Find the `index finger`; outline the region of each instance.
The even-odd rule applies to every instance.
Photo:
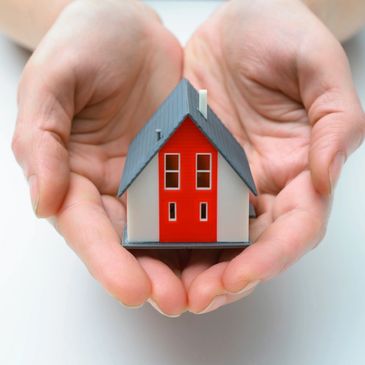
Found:
[[[100,195],[95,186],[84,177],[72,174],[68,193],[61,209],[56,216],[56,226],[70,246],[83,261],[91,273],[111,295],[127,306],[138,306],[142,304],[149,298],[151,291],[151,284],[147,275],[134,256],[121,246],[119,237],[107,215],[102,205]]]
[[[258,240],[230,262],[225,271],[222,278],[226,290],[230,292],[240,291],[253,282],[261,281],[269,279],[280,273],[311,249],[316,246],[323,236],[325,232],[329,210],[329,198],[321,196],[313,187],[310,174],[307,170],[293,180],[276,198],[273,209],[273,222],[261,235]]]

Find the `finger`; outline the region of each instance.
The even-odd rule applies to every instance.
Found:
[[[109,195],[102,195],[101,197],[103,206],[108,217],[114,229],[117,233],[120,239],[122,239],[123,232],[126,222],[126,215],[125,206],[120,199]]]
[[[74,87],[72,78],[63,77],[55,71],[46,72],[43,67],[28,65],[25,70],[20,84],[18,97],[19,109],[12,147],[17,160],[22,167],[30,185],[30,190],[33,206],[37,216],[48,217],[56,213],[63,201],[69,182],[69,173],[68,155],[66,146],[70,132],[73,109],[73,93]]]
[[[193,309],[191,309],[197,311],[195,301],[200,304],[200,313],[206,313],[214,310],[224,305],[232,303],[250,294],[259,282],[254,282],[250,285],[238,293],[231,293],[226,290],[222,283],[222,276],[227,265],[218,265],[220,269],[214,268],[202,270],[195,276],[200,276],[194,283],[195,288],[201,285],[206,286],[208,281],[211,289],[203,299],[198,287],[195,294],[193,289],[190,292],[191,301]],[[272,208],[273,198],[267,195],[262,195],[257,199],[256,203],[257,213],[260,215],[255,219],[250,220],[250,238],[251,242],[255,242],[257,239],[267,228],[272,222]],[[242,253],[243,249],[227,249],[221,251],[219,258],[220,263],[229,262]],[[203,309],[201,309],[203,305],[207,306]],[[213,271],[215,275],[209,272]]]
[[[137,306],[143,304],[151,294],[151,285],[147,275],[134,256],[121,246],[119,237],[113,228],[103,208],[99,193],[93,184],[85,178],[74,174],[71,177],[69,190],[60,211],[56,216],[56,226],[71,247],[84,262],[92,275],[98,280],[107,291],[125,305],[130,306]]]
[[[187,299],[184,287],[181,281],[169,266],[154,256],[151,256],[152,252],[138,257],[139,262],[149,277],[152,287],[150,298],[148,300],[151,305],[158,311],[164,315],[171,317],[176,317],[186,310],[187,304]]]
[[[207,313],[217,309],[222,306],[235,302],[250,294],[254,290],[254,285],[253,285],[242,292],[233,294],[227,292],[222,283],[222,276],[229,262],[221,262],[206,270],[197,277],[192,284],[189,290],[189,311],[198,314]]]
[[[349,156],[361,143],[364,137],[364,117],[362,113],[359,109],[354,107],[353,111],[334,113],[322,118],[313,128],[310,149],[309,162],[315,187],[323,194],[329,194],[333,192],[337,183],[344,164]]]
[[[200,274],[216,263],[220,253],[220,251],[216,250],[193,250],[189,259],[182,273],[182,281],[186,290],[189,290],[191,284],[199,274]]]
[[[185,279],[185,286],[189,291],[189,310],[195,313],[207,313],[227,304],[232,303],[250,294],[258,283],[253,283],[242,291],[238,293],[231,293],[227,291],[222,282],[222,276],[229,261],[230,261],[241,253],[243,249],[225,249],[227,250],[217,251],[218,255],[214,255],[214,251],[208,255],[203,251],[198,252],[197,255],[192,255],[191,260],[183,274],[183,279]],[[272,221],[272,212],[273,198],[267,195],[262,195],[257,199],[256,203],[257,213],[260,215],[250,223],[250,238],[254,241]],[[214,264],[219,260],[219,264]]]
[[[176,273],[178,269],[178,262],[176,252],[156,252],[152,250],[143,251],[139,250],[135,250],[131,252],[137,259],[139,263],[148,276],[151,283],[151,292],[149,302],[156,310],[165,315],[171,317],[177,317],[186,309],[186,294],[181,282]],[[104,194],[102,197],[103,204],[108,216],[111,221],[114,228],[121,238],[125,222],[125,210],[123,205],[119,199]]]
[[[250,234],[250,239],[251,243],[256,242],[259,237],[272,223],[273,218],[272,217],[273,206],[275,202],[275,197],[271,195],[267,194],[260,194],[255,200],[256,218],[250,220],[249,224]]]
[[[147,251],[136,250],[131,253],[137,258],[137,260],[148,276],[151,283],[151,294],[148,301],[156,310],[165,315],[171,317],[178,317],[186,308],[186,294],[182,284],[176,273],[178,270],[179,263],[177,257],[176,252],[162,251],[157,252],[149,250]],[[125,223],[125,210],[123,205],[119,199],[106,195],[102,196],[103,205],[112,224],[121,239],[121,237]]]
[[[326,42],[316,42],[311,52],[299,62],[299,81],[301,94],[308,114],[309,120],[313,127],[310,146],[309,162],[314,184],[317,190],[324,195],[332,192],[338,179],[343,165],[347,158],[361,143],[364,137],[365,129],[365,121],[363,112],[353,84],[349,65],[345,54],[340,44],[329,35],[330,41],[326,37]]]
[[[299,176],[279,194],[273,214],[274,221],[261,235],[258,240],[229,263],[222,277],[223,285],[228,292],[238,292],[255,283],[271,278],[281,272],[305,253],[316,245],[324,235],[329,206],[328,200],[322,197],[314,189],[308,172]]]
[[[151,295],[148,301],[157,311],[169,317],[177,317],[186,309],[186,293],[181,281],[176,273],[179,268],[178,256],[173,252],[169,252],[164,250],[157,252],[149,250],[147,251],[136,250],[131,252],[137,259],[139,263],[147,274],[151,283]],[[123,205],[120,200],[108,195],[102,195],[103,205],[114,228],[121,238],[125,223],[125,210]]]
[[[219,256],[218,262],[225,262],[230,261],[244,250],[241,248],[233,249],[223,249]]]

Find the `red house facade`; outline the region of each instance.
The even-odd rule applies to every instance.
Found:
[[[160,242],[217,242],[217,152],[210,142],[198,129],[191,120],[187,117],[174,134],[162,148],[159,152],[159,210],[160,214],[159,231]]]
[[[179,84],[133,141],[129,150],[119,191],[120,196],[127,192],[127,225],[124,231],[123,243],[126,247],[139,248],[206,248],[246,246],[249,242],[248,227],[250,212],[249,193],[257,194],[245,152],[217,117],[199,96],[197,92],[187,80],[182,80]]]

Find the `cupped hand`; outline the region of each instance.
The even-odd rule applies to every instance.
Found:
[[[84,262],[94,277],[117,299],[128,306],[138,306],[150,297],[164,312],[174,315],[181,312],[186,306],[186,294],[181,281],[163,260],[140,253],[138,258],[120,246],[120,235],[126,214],[123,202],[115,198],[129,144],[131,140],[181,78],[182,68],[182,51],[177,41],[161,24],[155,13],[148,7],[137,1],[84,1],[73,2],[65,8],[53,26],[41,42],[26,66],[19,87],[19,113],[13,143],[13,150],[28,179],[34,208],[38,217],[51,217],[60,233]]]
[[[244,251],[194,252],[181,276],[188,291],[190,310],[194,312],[206,312],[241,298],[251,292],[258,283],[277,275],[309,250],[316,246],[324,235],[333,192],[343,164],[354,149],[359,146],[364,136],[364,116],[352,82],[348,62],[341,46],[325,27],[300,1],[263,0],[257,1],[233,0],[223,5],[193,36],[185,49],[185,74],[197,87],[209,89],[209,103],[246,151],[260,196],[253,200],[258,215],[258,219],[251,221],[250,234],[254,244]]]
[[[346,59],[340,46],[317,19],[300,3],[280,1],[247,3],[235,1],[228,3],[201,27],[190,41],[185,53],[185,74],[195,85],[209,89],[210,104],[246,149],[260,195],[254,202],[259,216],[251,225],[251,237],[256,243],[245,251],[141,252],[134,256],[120,246],[120,233],[125,221],[125,207],[115,196],[129,142],[180,79],[182,55],[179,44],[161,25],[155,14],[147,7],[133,0],[120,3],[112,1],[99,2],[86,0],[74,2],[65,9],[31,58],[24,72],[19,89],[19,115],[13,143],[13,149],[28,178],[33,204],[39,217],[53,217],[57,228],[95,276],[110,293],[129,306],[140,305],[149,297],[158,310],[170,315],[180,314],[188,306],[192,312],[207,311],[246,295],[259,282],[277,274],[318,242],[324,231],[332,192],[343,162],[362,139],[364,131],[362,112],[353,87]],[[190,292],[188,304],[185,291]]]

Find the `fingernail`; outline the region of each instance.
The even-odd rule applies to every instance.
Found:
[[[226,304],[228,299],[226,294],[222,294],[215,297],[207,307],[202,311],[197,313],[198,314],[204,314],[213,311]]]
[[[119,303],[124,307],[127,309],[137,309],[142,307],[144,303],[143,303],[139,305],[128,305],[124,303],[119,300]]]
[[[247,285],[241,290],[237,292],[232,293],[230,292],[216,296],[208,306],[202,311],[197,313],[198,314],[204,314],[215,310],[222,306],[227,304],[232,303],[245,297],[250,294],[259,283],[259,281],[255,281]]]
[[[144,304],[144,302],[140,304],[136,305],[129,305],[123,302],[116,296],[109,291],[110,290],[105,289],[105,291],[109,296],[115,300],[122,306],[127,309],[136,309],[141,308]],[[96,278],[93,275],[94,279]]]
[[[180,316],[182,314],[171,315],[173,314],[167,314],[162,311],[158,305],[153,299],[149,298],[147,301],[153,308],[161,314],[167,317],[172,318],[176,318]]]
[[[28,181],[29,182],[29,186],[32,204],[33,210],[36,215],[37,215],[38,208],[39,204],[39,200],[38,181],[36,175],[31,175]]]
[[[248,284],[242,289],[236,292],[231,292],[231,294],[242,294],[248,292],[257,286],[260,282],[259,280],[252,282]]]
[[[329,175],[331,187],[331,191],[332,193],[335,189],[341,173],[341,171],[345,162],[345,156],[341,153],[337,153],[332,162],[330,168]]]

